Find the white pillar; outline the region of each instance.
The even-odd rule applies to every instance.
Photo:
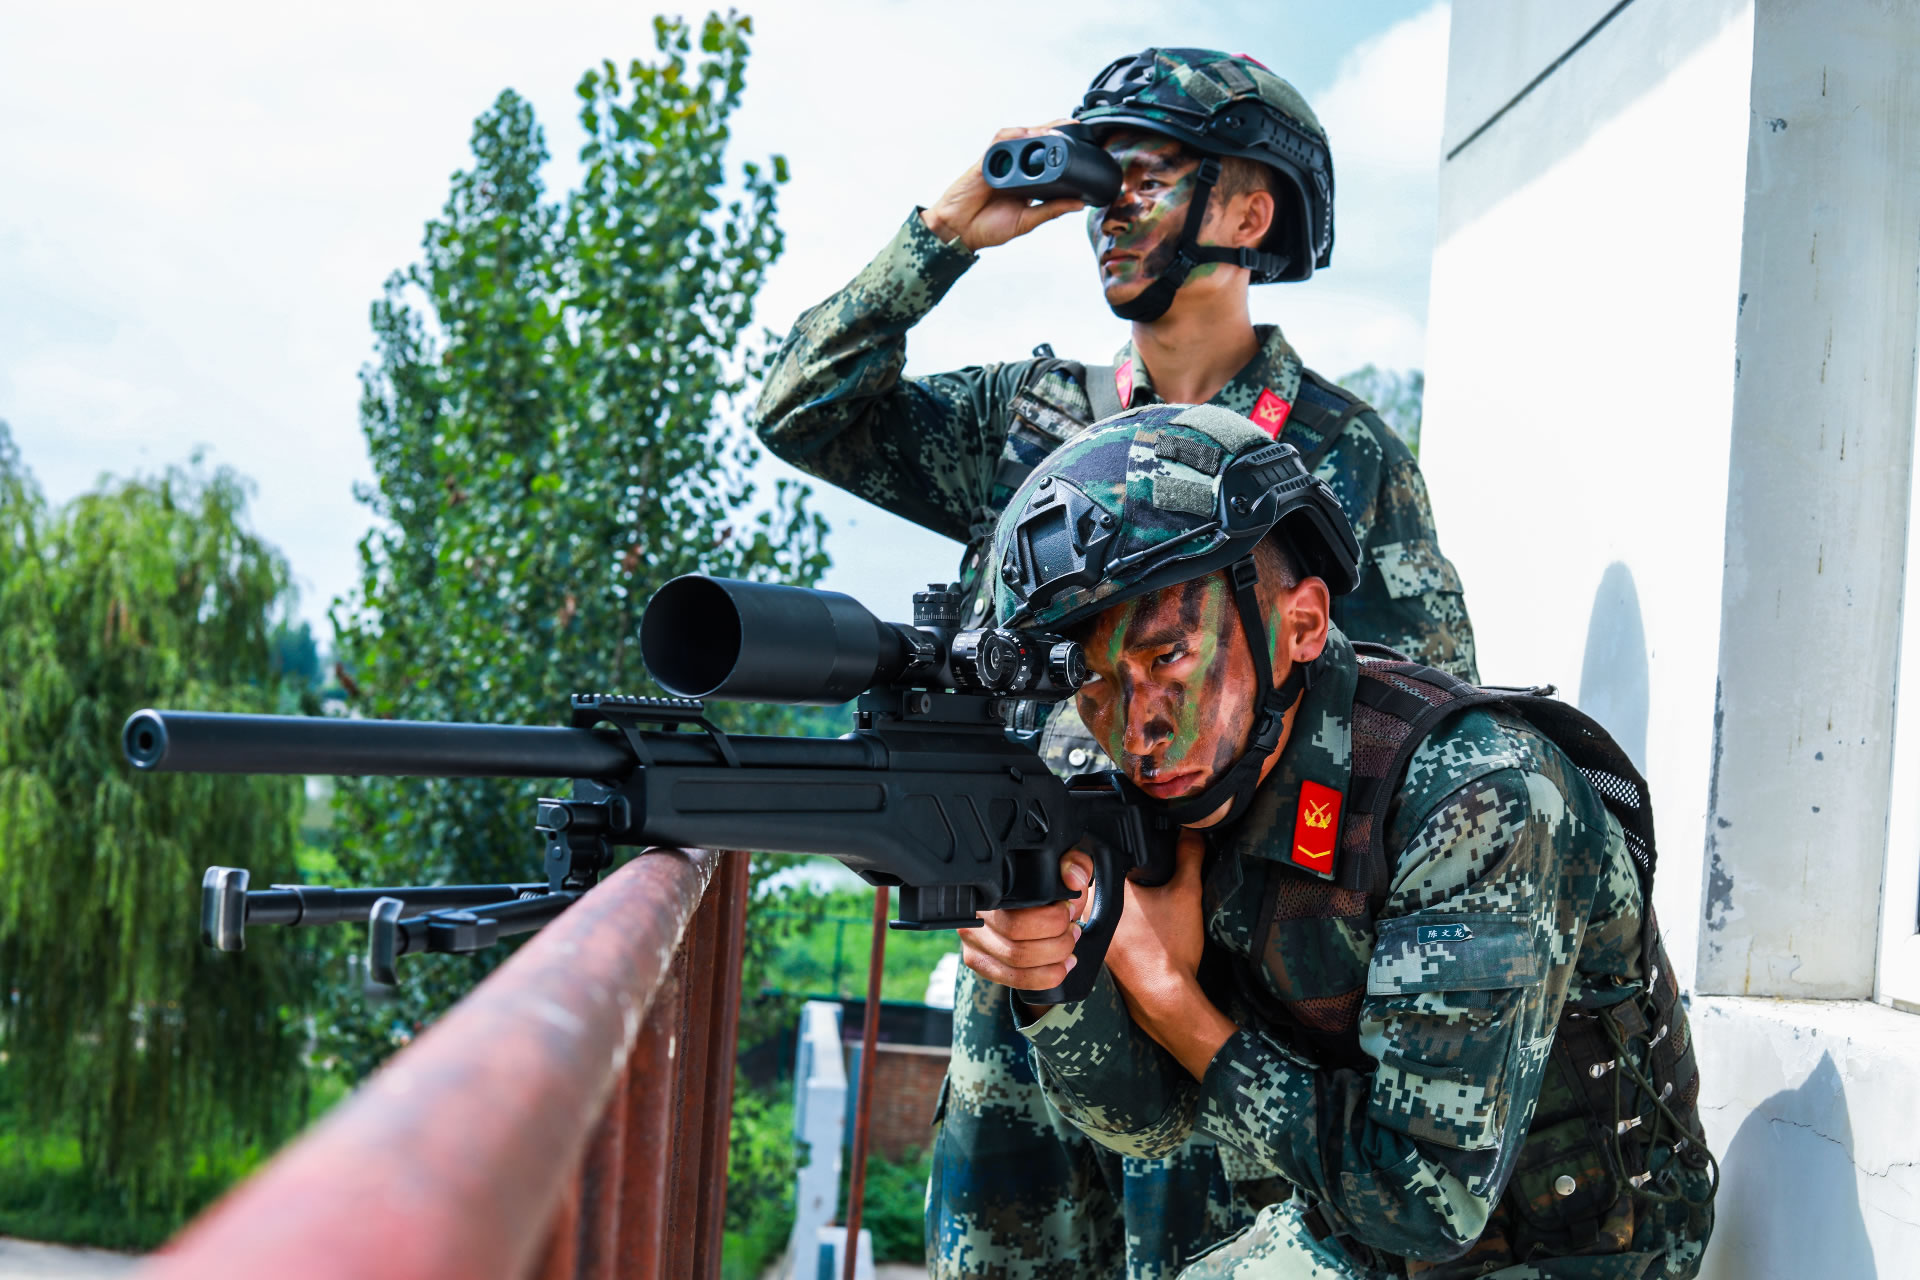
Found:
[[[790,1236],[784,1275],[802,1280],[811,1280],[816,1271],[824,1228],[834,1221],[840,1182],[847,1096],[847,1072],[840,1026],[841,1007],[837,1002],[809,1001],[802,1008],[796,1058],[795,1137],[808,1145],[808,1163],[798,1170],[794,1227]]]
[[[1890,784],[1891,731],[1912,460],[1920,219],[1920,10],[1886,0],[1762,0],[1756,5],[1716,717],[1697,988],[1709,993],[1853,999],[1871,995]]]

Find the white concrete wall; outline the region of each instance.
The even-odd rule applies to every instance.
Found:
[[[1857,998],[1871,996],[1890,793],[1895,670],[1904,583],[1914,424],[1914,370],[1920,263],[1920,5],[1853,0],[1761,0],[1755,31],[1725,563],[1714,781],[1699,986],[1714,993]]]
[[[1723,1171],[1716,1226],[1701,1280],[1893,1280],[1920,1275],[1920,1110],[1920,1018],[1863,1001],[1800,1001],[1707,997],[1694,1000],[1692,1021],[1704,1084],[1703,1119]]]
[[[1434,258],[1423,457],[1443,547],[1462,573],[1478,640],[1482,678],[1495,683],[1550,681],[1643,750],[1665,865],[1655,899],[1682,982],[1691,981],[1708,788],[1744,176],[1752,9],[1637,0],[1499,122],[1441,168],[1441,237]],[[1513,83],[1516,71],[1482,68],[1466,36],[1514,7],[1496,0],[1457,0],[1448,84]],[[1649,85],[1634,78],[1670,60],[1672,69]],[[1677,32],[1687,52],[1672,58],[1664,42]],[[1536,49],[1542,67],[1560,50]],[[1476,127],[1449,118],[1450,134]]]
[[[1473,142],[1460,144],[1612,7],[1455,0],[1446,135],[1432,296],[1424,457],[1444,546],[1462,571],[1489,682],[1553,679],[1640,753],[1653,789],[1662,859],[1656,897],[1671,954],[1690,988],[1708,1137],[1725,1165],[1718,1224],[1702,1275],[1717,1280],[1920,1277],[1920,1018],[1858,999],[1772,1000],[1737,993],[1861,996],[1874,992],[1876,923],[1892,919],[1879,991],[1920,1005],[1920,941],[1913,937],[1920,813],[1920,692],[1906,700],[1902,764],[1889,765],[1899,645],[1920,665],[1920,621],[1901,622],[1904,586],[1920,579],[1920,530],[1909,539],[1920,218],[1920,4],[1912,0],[1634,0]]]

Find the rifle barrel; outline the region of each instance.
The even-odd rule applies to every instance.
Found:
[[[148,771],[349,776],[582,778],[620,779],[631,773],[637,762],[634,750],[620,734],[611,731],[553,727],[146,710],[133,713],[122,730],[125,755],[136,768]],[[836,739],[740,735],[729,737],[741,765],[751,768],[884,769],[887,750],[872,736],[857,735]],[[720,764],[720,752],[705,733],[641,731],[651,762],[662,765]]]
[[[131,715],[123,731],[126,756],[137,768],[167,772],[444,777],[620,777],[632,771],[635,755],[616,735],[562,727],[469,724],[146,710]]]

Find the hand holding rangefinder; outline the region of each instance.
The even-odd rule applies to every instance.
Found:
[[[1030,199],[1044,201],[1067,197],[1077,198],[1094,207],[1106,207],[1117,197],[1122,178],[1120,167],[1093,139],[1087,127],[1069,123],[1047,134],[995,142],[984,155],[980,172],[989,186],[997,190],[1016,192]]]

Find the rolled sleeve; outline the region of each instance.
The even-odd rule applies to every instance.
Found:
[[[1033,360],[996,364],[905,379],[906,335],[943,297],[976,258],[965,247],[941,242],[914,212],[885,249],[840,291],[802,315],[772,360],[752,415],[753,425],[771,452],[807,472],[945,536],[964,541],[989,495],[995,462],[1005,442],[1010,402],[1034,366]]]
[[[1161,1158],[1176,1150],[1191,1134],[1199,1087],[1169,1053],[1134,1024],[1109,973],[1102,971],[1085,1000],[1049,1007],[1037,1016],[1024,1016],[1022,1004],[1014,1003],[1015,1021],[1030,1043],[1037,1075],[1049,1099],[1074,1125],[1105,1146],[1124,1155]]]

